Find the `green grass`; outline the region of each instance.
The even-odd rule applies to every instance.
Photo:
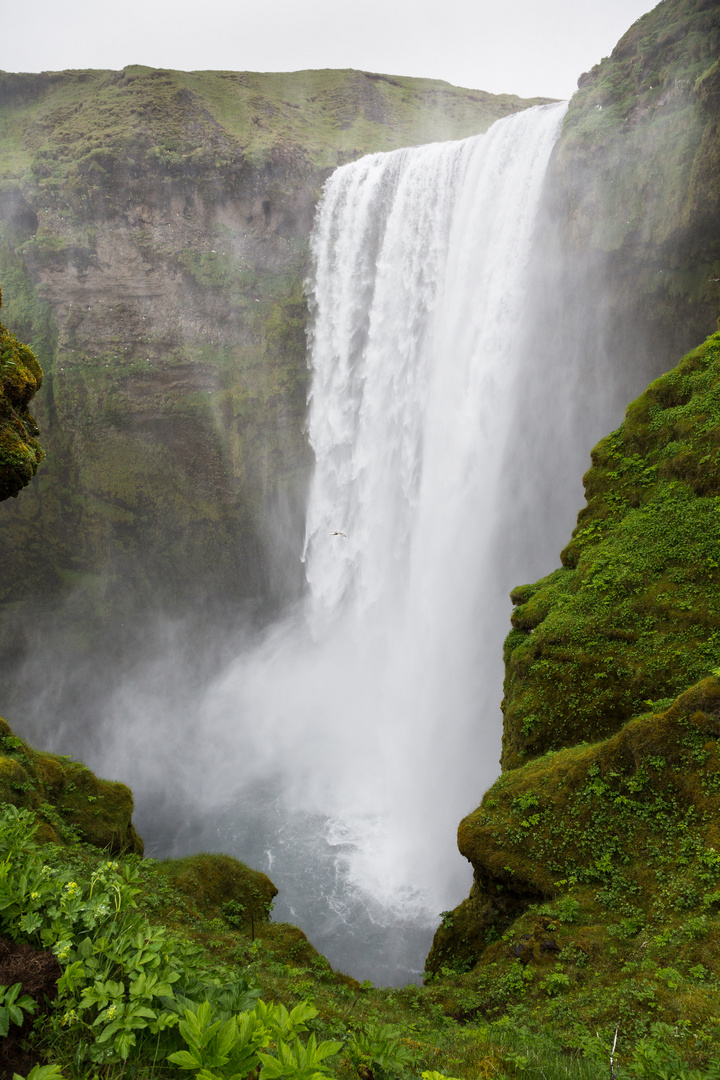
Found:
[[[440,139],[459,138],[485,130],[498,117],[547,99],[524,100],[512,95],[496,95],[454,87],[442,81],[368,75],[353,71],[305,71],[290,73],[182,72],[128,66],[123,72],[73,71],[31,77],[0,74],[0,132],[3,136],[0,173],[7,181],[31,174],[49,196],[62,176],[81,188],[110,170],[124,167],[121,157],[127,150],[136,166],[141,158],[172,174],[200,167],[224,168],[244,161],[257,168],[272,160],[289,170],[334,168],[340,157]]]
[[[720,662],[720,505],[716,493],[720,488],[720,334],[715,334],[632,403],[622,426],[598,444],[592,454],[593,465],[584,479],[588,503],[562,556],[564,567],[539,582],[514,590],[513,630],[506,641],[504,764],[509,768],[549,749],[606,736],[654,702],[670,699],[705,675]]]

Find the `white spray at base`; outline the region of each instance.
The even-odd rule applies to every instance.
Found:
[[[211,782],[208,803],[245,789],[239,805],[225,813],[224,839],[248,862],[259,844],[290,916],[333,961],[364,976],[363,965],[347,959],[341,942],[354,934],[358,950],[387,952],[387,939],[369,942],[362,918],[385,930],[397,942],[401,925],[421,927],[424,949],[441,910],[457,903],[467,891],[471,872],[454,844],[457,825],[497,775],[500,744],[501,644],[508,616],[507,585],[497,567],[497,522],[504,501],[502,473],[513,417],[521,322],[534,227],[545,173],[567,106],[533,108],[497,123],[483,136],[369,156],[337,170],[326,183],[313,234],[312,383],[308,430],[317,463],[309,497],[305,551],[307,594],[300,611],[270,631],[262,645],[242,655],[207,695],[199,724]],[[405,972],[422,966],[422,953],[391,960]]]

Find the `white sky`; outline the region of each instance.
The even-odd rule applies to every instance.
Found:
[[[130,63],[188,70],[204,69],[286,71],[308,68],[357,68],[384,73],[440,78],[461,86],[531,96],[569,97],[575,89],[577,77],[610,52],[618,39],[639,16],[655,6],[652,0],[334,0],[38,0],[16,0],[3,10],[0,68],[9,71],[59,70],[66,68],[121,68]]]

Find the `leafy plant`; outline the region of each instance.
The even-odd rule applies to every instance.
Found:
[[[260,1052],[259,1057],[262,1063],[259,1080],[278,1080],[283,1077],[292,1080],[324,1080],[326,1073],[326,1067],[323,1063],[329,1057],[336,1055],[342,1047],[342,1043],[333,1041],[323,1041],[318,1045],[314,1033],[309,1036],[306,1046],[302,1044],[299,1038],[295,1038],[292,1046],[282,1040],[277,1041],[277,1057]]]
[[[63,1080],[62,1072],[57,1064],[50,1064],[48,1065],[35,1065],[25,1079],[16,1073],[13,1076],[13,1080]]]
[[[25,1018],[22,1013],[34,1014],[36,1008],[36,1003],[28,994],[18,998],[22,987],[22,983],[18,982],[9,987],[0,986],[0,1037],[4,1038],[8,1036],[10,1022],[21,1027]]]
[[[348,1053],[354,1065],[369,1068],[374,1075],[379,1071],[386,1076],[391,1077],[402,1075],[404,1071],[413,1067],[415,1063],[415,1054],[403,1043],[401,1033],[393,1025],[368,1023],[348,1042]]]
[[[254,1009],[243,1012],[224,1020],[215,1019],[211,1005],[207,1001],[194,1008],[185,1009],[184,1019],[180,1021],[179,1031],[188,1049],[170,1054],[168,1060],[183,1069],[196,1071],[197,1080],[243,1080],[260,1067],[259,1076],[265,1080],[277,1080],[281,1077],[291,1080],[321,1080],[325,1075],[324,1060],[338,1053],[342,1046],[341,1042],[323,1041],[319,1045],[313,1032],[304,1046],[297,1034],[307,1030],[305,1021],[318,1015],[313,1006],[304,1001],[289,1012],[284,1006],[258,1001]],[[276,1055],[261,1052],[274,1038],[276,1042]]]

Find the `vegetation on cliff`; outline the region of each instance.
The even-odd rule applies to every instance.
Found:
[[[513,630],[505,643],[506,674],[504,712],[503,765],[512,768],[530,756],[584,740],[603,738],[654,703],[673,698],[720,663],[720,568],[717,563],[720,527],[720,334],[714,334],[667,374],[655,381],[629,408],[623,424],[593,449],[591,468],[584,478],[587,500],[571,540],[562,555],[564,567],[535,584],[514,589]]]
[[[32,810],[38,824],[40,838],[57,842],[79,839],[113,853],[128,851],[142,854],[143,845],[132,824],[133,799],[129,788],[123,784],[99,779],[85,766],[66,757],[35,751],[13,733],[5,721],[0,719],[0,802]]]
[[[572,1046],[581,1027],[612,1033],[618,1023],[626,1042],[647,1037],[658,1022],[670,1025],[684,1054],[704,1062],[716,1039],[720,1000],[720,743],[719,524],[720,334],[714,334],[629,406],[624,424],[596,446],[585,482],[587,502],[559,569],[538,583],[514,589],[513,628],[505,645],[506,681],[503,774],[459,828],[459,848],[474,866],[474,882],[469,898],[443,919],[428,959],[438,999],[457,1016],[511,1016],[534,1025],[550,1024]]]
[[[347,70],[302,71],[283,74],[221,71],[185,72],[130,66],[120,71],[68,71],[32,75],[0,73],[0,117],[5,145],[1,176],[16,179],[30,171],[48,196],[69,181],[71,198],[91,199],[96,195],[107,196],[147,173],[163,178],[191,178],[221,188],[237,183],[242,168],[265,169],[279,164],[290,171],[331,168],[365,152],[474,134],[501,116],[549,99],[526,99],[455,87],[442,81]]]
[[[35,474],[44,454],[37,438],[39,432],[28,407],[33,397],[42,385],[42,372],[35,355],[0,323],[0,500],[16,496]],[[2,305],[2,294],[0,290],[0,308]]]
[[[293,1080],[321,1080],[328,1072],[337,1077],[443,1080],[438,1067],[461,1077],[494,1076],[501,1061],[513,1059],[518,1040],[484,1025],[458,1025],[418,986],[382,992],[333,971],[297,928],[267,921],[275,889],[266,877],[223,855],[199,855],[160,863],[125,850],[108,862],[107,852],[78,839],[59,798],[54,809],[18,809],[18,792],[0,792],[0,975],[14,986],[8,994],[0,987],[0,1026],[6,1017],[9,1029],[0,1046],[0,1072],[10,1080],[15,1068],[37,1080],[95,1077],[181,1077],[186,1069],[204,1080],[240,1080],[247,1076]],[[48,758],[23,745],[22,752],[36,764],[35,776]],[[39,842],[50,835],[46,821],[51,818],[60,843]],[[115,795],[101,780],[98,802]],[[10,753],[20,753],[19,741],[8,735]]]

